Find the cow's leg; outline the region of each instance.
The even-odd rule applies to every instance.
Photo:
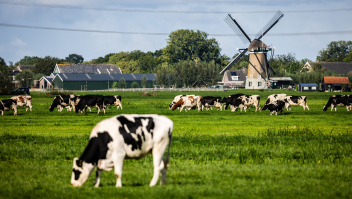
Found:
[[[153,157],[154,173],[153,177],[150,183],[150,187],[155,186],[157,182],[160,175],[160,171],[162,174],[162,178],[160,183],[161,185],[166,183],[166,166],[164,163],[163,159],[163,155],[168,143],[167,142],[163,142],[153,147]]]
[[[103,170],[98,168],[97,167],[96,174],[96,179],[94,185],[94,187],[99,187],[101,177],[102,173]]]
[[[26,113],[28,110],[28,106],[26,106]]]
[[[3,115],[4,111],[1,111],[1,115]]]
[[[97,105],[98,113],[96,114],[99,114],[100,113],[100,109]]]
[[[120,155],[116,155],[116,157],[115,157],[113,162],[114,164],[114,171],[116,179],[116,187],[122,187],[121,179],[122,177],[122,171],[123,163],[125,155],[126,154],[118,154]]]

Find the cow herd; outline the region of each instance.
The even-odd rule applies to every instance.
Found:
[[[53,111],[55,107],[61,112],[66,107],[68,111],[72,111],[73,109],[76,113],[80,112],[83,113],[83,109],[86,113],[87,108],[95,107],[99,110],[97,114],[99,114],[101,109],[103,109],[105,115],[105,110],[107,106],[111,106],[116,105],[118,111],[119,106],[122,110],[121,97],[121,96],[114,96],[92,95],[83,95],[85,96],[77,95],[59,95],[55,97],[54,98],[52,105],[49,107],[49,111]]]
[[[283,114],[285,110],[291,110],[291,106],[302,106],[304,110],[309,110],[309,107],[307,103],[307,96],[288,96],[285,94],[273,94],[268,96],[267,100],[261,109],[260,102],[260,95],[247,95],[239,93],[225,97],[221,99],[221,97],[207,96],[203,97],[194,95],[177,95],[169,105],[169,109],[173,110],[180,109],[180,113],[184,109],[185,111],[193,109],[198,109],[198,111],[203,111],[204,107],[208,110],[216,106],[217,110],[227,109],[229,106],[232,113],[238,109],[246,111],[250,111],[251,106],[255,107],[255,111],[268,110],[270,111],[270,115],[279,113]],[[336,106],[346,106],[347,110],[348,111],[352,109],[352,95],[332,95],[327,104],[323,107],[323,111],[327,111],[327,107],[331,106],[331,110],[335,109],[336,112]]]

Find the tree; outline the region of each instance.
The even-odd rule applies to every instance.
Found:
[[[20,82],[21,87],[31,87],[33,84],[33,75],[34,75],[32,71],[28,70],[23,70],[23,71],[17,74],[15,78]]]
[[[46,75],[50,75],[53,71],[56,64],[60,64],[61,63],[61,59],[54,57],[46,56],[46,57],[38,59],[33,70],[34,73],[42,73]]]
[[[15,86],[13,82],[12,75],[12,71],[6,64],[4,60],[0,56],[0,93],[8,94],[12,91],[13,91]]]
[[[114,82],[112,86],[112,88],[118,88],[119,86],[118,82]]]
[[[218,43],[214,38],[208,39],[208,34],[205,32],[197,30],[198,31],[189,30],[185,29],[181,29],[170,33],[169,38],[167,41],[166,52],[167,56],[170,60],[170,63],[176,63],[182,60],[194,60],[199,59],[207,62],[214,61],[219,64],[221,63],[220,54],[221,50]]]
[[[318,52],[317,60],[319,61],[328,62],[343,62],[345,57],[349,55],[349,54],[352,50],[352,41],[333,41],[328,44],[326,49],[322,49],[322,50]]]
[[[125,88],[126,86],[126,82],[124,78],[122,78],[119,80],[119,84],[120,88]]]
[[[133,83],[132,81],[131,87],[134,88],[139,88],[139,84],[135,81]]]
[[[33,80],[38,80],[44,76],[46,75],[42,73],[38,73],[33,75]]]
[[[345,62],[352,62],[352,51],[342,60]]]
[[[65,61],[66,61],[72,64],[78,64],[83,62],[84,60],[84,59],[81,55],[75,54],[69,54],[69,56],[67,57],[65,57]]]
[[[23,58],[18,62],[14,65],[18,66],[19,64],[24,65],[34,65],[37,61],[39,58],[40,57],[34,56],[32,57],[28,56],[24,56],[24,58]]]
[[[146,88],[147,83],[147,79],[145,75],[143,75],[142,79],[141,84],[143,88]]]

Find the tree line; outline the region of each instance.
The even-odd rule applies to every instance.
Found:
[[[35,65],[33,71],[25,71],[19,74],[16,78],[22,86],[32,84],[33,80],[38,79],[45,75],[50,75],[56,64],[113,64],[120,68],[123,73],[156,73],[157,77],[157,84],[161,86],[187,87],[206,86],[216,85],[223,78],[219,73],[232,59],[226,55],[221,54],[221,49],[218,42],[213,38],[208,38],[207,32],[181,29],[170,33],[165,47],[154,52],[143,52],[139,50],[128,52],[109,53],[108,54],[86,62],[81,55],[75,54],[70,54],[64,59],[50,56],[46,56],[42,58],[35,56],[26,56],[22,59],[14,64],[11,61],[7,67],[12,70],[19,65]],[[292,77],[294,85],[295,83],[313,82],[320,83],[324,75],[338,75],[329,71],[325,71],[318,66],[314,67],[313,72],[309,73],[301,70],[306,62],[312,62],[308,59],[297,60],[294,53],[287,54],[280,54],[268,60],[277,77]],[[352,41],[332,41],[326,48],[319,51],[316,59],[321,62],[352,62]],[[248,55],[246,55],[231,67],[232,70],[238,70],[244,68],[248,69]],[[347,76],[352,74],[343,74]],[[3,65],[6,66],[5,60]],[[236,54],[231,58],[235,58]]]

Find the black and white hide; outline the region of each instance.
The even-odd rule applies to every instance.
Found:
[[[346,106],[347,111],[352,108],[352,96],[350,95],[334,95],[330,97],[327,103],[323,108],[323,111],[326,111],[328,107],[332,106],[331,107],[331,112],[335,107],[335,111],[337,111],[337,106]]]
[[[155,186],[159,178],[160,172],[162,175],[160,184],[166,184],[166,172],[169,165],[169,157],[173,127],[173,122],[165,116],[153,115],[134,115],[119,115],[104,120],[98,123],[92,130],[88,144],[80,158],[74,158],[73,163],[73,170],[71,180],[71,185],[78,187],[83,185],[95,167],[97,167],[96,174],[95,187],[99,186],[101,176],[103,170],[109,171],[113,169],[117,180],[116,187],[122,187],[121,181],[123,162],[125,158],[132,159],[140,159],[149,154],[153,155],[154,174],[149,186]],[[168,150],[166,159],[162,158],[168,145]]]
[[[6,99],[4,100],[0,100],[0,111],[2,116],[4,112],[5,111],[14,110],[14,115],[17,115],[17,101],[13,99]]]
[[[305,111],[305,107],[306,108],[309,110],[309,108],[306,101],[307,99],[307,97],[305,96],[287,96],[284,101],[285,101],[286,104],[285,105],[287,110],[291,110],[291,106],[302,106]]]
[[[59,95],[55,97],[52,104],[49,108],[49,111],[53,111],[56,106],[60,112],[64,109],[62,108],[68,108],[66,109],[71,110],[70,103],[69,104],[70,95]]]
[[[246,95],[244,94],[238,93],[240,94],[236,94],[228,96],[229,97],[225,97],[219,102],[222,103],[227,103],[224,105],[224,109],[227,110],[227,109],[230,105],[234,106],[236,103],[237,99],[241,96]]]
[[[250,107],[253,106],[256,108],[255,112],[257,112],[258,108],[260,112],[261,111],[260,100],[260,96],[258,95],[243,95],[239,97],[238,98],[234,105],[230,105],[231,107],[231,111],[233,112],[237,110],[237,108],[240,108],[241,112],[242,112],[243,107],[246,113],[247,107],[250,112]]]
[[[274,112],[276,116],[278,111],[279,112],[282,114],[284,114],[285,106],[285,102],[281,100],[277,100],[275,103],[271,104],[265,104],[263,108],[261,109],[264,110],[270,110],[270,114],[271,116]]]
[[[271,94],[273,95],[269,95],[265,104],[265,105],[269,104],[273,104],[278,100],[280,100],[284,101],[287,96],[286,94]]]
[[[219,108],[222,112],[222,106],[220,102],[221,101],[221,97],[205,96],[200,99],[201,105],[201,109],[203,112],[204,106],[208,112],[209,108],[211,108],[211,111],[213,107],[216,107],[218,112]]]
[[[104,106],[109,106],[107,105],[111,106],[116,105],[118,111],[119,106],[120,107],[122,111],[121,96],[117,95],[115,96],[104,96]]]
[[[80,110],[81,113],[83,113],[83,109],[86,113],[86,109],[90,107],[97,107],[98,111],[97,115],[98,114],[100,113],[100,108],[102,107],[104,111],[104,115],[105,114],[104,97],[103,95],[86,95],[82,97],[78,103],[75,108],[76,109],[75,111],[77,114]]]

